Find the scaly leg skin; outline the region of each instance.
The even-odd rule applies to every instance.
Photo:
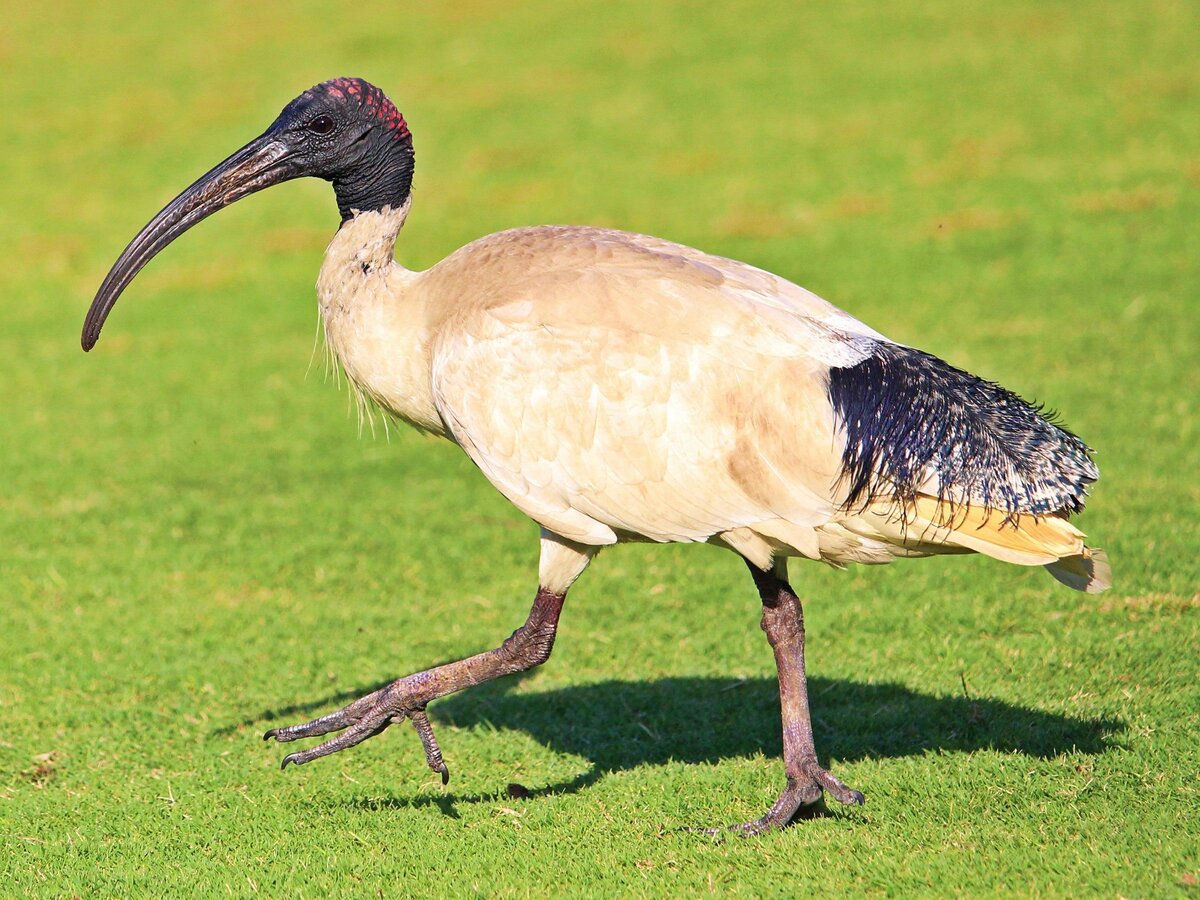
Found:
[[[865,795],[848,787],[820,766],[815,752],[805,671],[803,614],[801,604],[786,579],[786,560],[779,560],[773,572],[765,572],[748,563],[763,603],[762,626],[772,647],[777,665],[783,729],[783,745],[787,785],[770,810],[760,818],[731,828],[737,833],[750,836],[785,827],[802,807],[817,803],[826,791],[842,804],[865,804]],[[710,833],[717,834],[725,829],[714,829]]]
[[[450,776],[424,710],[430,701],[501,676],[527,670],[545,662],[551,652],[566,591],[556,592],[542,586],[538,591],[527,621],[497,648],[465,659],[440,666],[399,679],[335,712],[302,724],[270,729],[263,738],[285,742],[318,736],[337,731],[342,733],[316,746],[287,755],[282,762],[281,769],[293,763],[302,764],[356,745],[406,718],[411,719],[424,747],[427,763],[447,783]]]

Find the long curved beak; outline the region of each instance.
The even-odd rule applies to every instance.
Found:
[[[123,291],[146,264],[171,242],[200,221],[237,200],[270,186],[302,175],[286,144],[268,132],[246,145],[200,178],[169,203],[135,236],[116,261],[100,287],[88,311],[83,328],[81,342],[84,351],[90,351],[97,341],[105,321]]]

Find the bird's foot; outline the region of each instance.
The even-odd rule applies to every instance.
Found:
[[[815,760],[802,765],[801,776],[789,776],[787,786],[768,812],[760,818],[738,825],[706,829],[705,833],[716,836],[731,832],[746,837],[758,835],[785,827],[796,818],[813,817],[824,813],[823,795],[827,793],[841,803],[851,805],[863,805],[867,801],[861,792],[850,788],[817,764]]]
[[[333,713],[300,724],[270,729],[262,736],[265,741],[272,739],[282,743],[341,731],[338,735],[316,746],[289,754],[282,759],[281,768],[285,769],[290,764],[300,765],[356,745],[380,733],[393,724],[410,718],[421,741],[428,766],[440,775],[444,784],[449,782],[449,774],[423,705],[412,702],[407,679],[400,679],[353,702]]]

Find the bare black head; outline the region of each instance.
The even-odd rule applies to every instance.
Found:
[[[414,159],[411,135],[403,116],[380,89],[359,78],[337,78],[314,86],[287,105],[265,135],[294,146],[295,164],[303,170],[289,177],[311,175],[333,182],[343,222],[355,213],[401,206],[410,196]]]
[[[248,195],[278,183],[306,176],[320,177],[333,183],[343,222],[359,212],[401,207],[410,197],[414,161],[412,139],[403,117],[380,89],[359,78],[338,78],[318,84],[289,103],[267,130],[196,181],[159,212],[128,245],[105,278],[87,314],[82,335],[82,348],[89,351],[96,342],[105,320],[120,295],[146,263],[181,234],[216,211]]]

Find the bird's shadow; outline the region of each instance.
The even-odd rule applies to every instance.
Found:
[[[570,780],[531,788],[528,796],[580,791],[609,773],[670,762],[712,763],[729,758],[781,754],[778,688],[775,678],[672,677],[648,681],[615,680],[537,691],[517,676],[484,685],[429,706],[434,725],[522,730],[549,749],[586,758],[591,768]],[[809,685],[816,745],[824,763],[911,756],[933,752],[995,750],[1046,759],[1067,752],[1097,754],[1111,747],[1126,725],[1112,718],[1084,719],[1035,710],[994,699],[968,696],[933,696],[893,683],[869,683],[812,676]],[[455,818],[454,803],[498,800],[505,794],[497,793],[361,797],[348,802],[370,809],[433,805]],[[345,691],[321,701],[268,711],[244,725],[332,707],[368,691]]]

